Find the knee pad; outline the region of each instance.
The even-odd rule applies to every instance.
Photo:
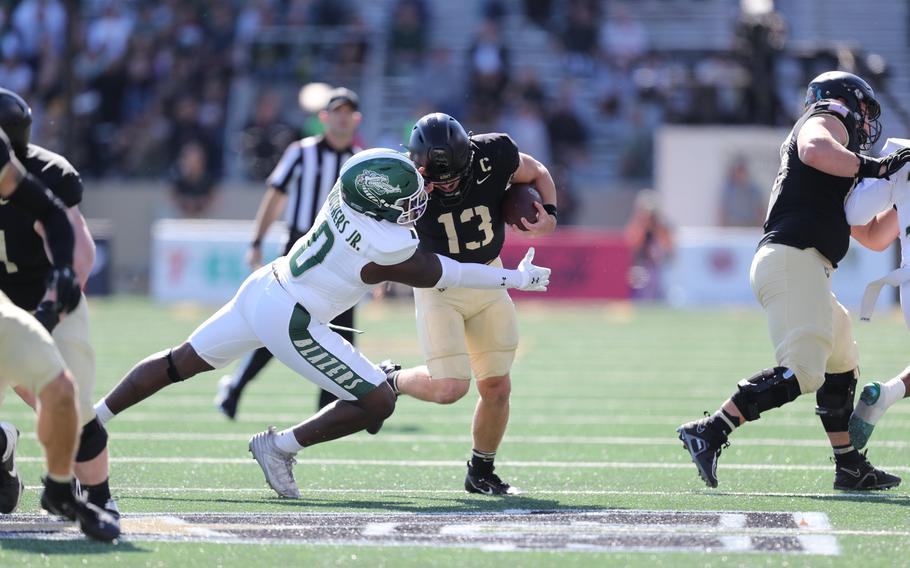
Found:
[[[817,405],[816,413],[820,418],[827,432],[845,432],[848,428],[849,419],[853,411],[855,390],[857,383],[858,371],[854,369],[843,373],[826,373],[824,385],[816,392]]]
[[[90,461],[99,455],[106,447],[108,438],[108,434],[96,417],[83,427],[78,450],[75,461],[80,463]]]
[[[757,420],[762,412],[779,407],[796,399],[801,393],[799,384],[794,373],[786,367],[776,367],[772,369],[766,369],[755,375],[739,382],[737,392],[731,397],[732,401],[740,411],[747,422]]]
[[[169,349],[166,356],[167,365],[167,374],[172,383],[182,382],[180,381],[186,380],[186,378],[181,378],[179,373],[173,360],[172,353],[172,349]]]

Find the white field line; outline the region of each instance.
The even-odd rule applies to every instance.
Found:
[[[674,446],[682,444],[677,438],[671,436],[655,437],[613,436],[517,436],[508,436],[507,440],[509,444],[576,445],[667,446]],[[249,434],[175,432],[115,432],[110,434],[113,441],[159,441],[244,442],[249,440]],[[339,439],[331,443],[400,443],[404,444],[427,443],[469,443],[473,439],[467,435],[395,434],[381,434],[377,436],[362,434]],[[828,448],[831,444],[826,440],[773,438],[742,438],[736,440],[736,446],[756,446],[811,447]],[[902,449],[910,448],[910,441],[875,441],[875,447]],[[37,435],[31,431],[20,435],[24,439],[37,439]]]
[[[633,462],[565,462],[541,461],[518,461],[502,460],[501,467],[518,468],[563,469],[690,469],[695,467],[689,463]],[[323,466],[327,465],[346,466],[420,467],[464,467],[464,462],[452,460],[402,460],[340,459],[304,459],[299,460],[298,465],[305,466]],[[115,457],[110,458],[111,463],[150,464],[219,465],[259,465],[251,458],[181,457]],[[725,463],[722,469],[729,470],[758,471],[832,471],[833,465],[795,464],[747,464]],[[44,457],[25,456],[16,458],[18,462],[31,463],[44,463]],[[888,471],[910,472],[910,466],[889,466]]]
[[[541,489],[533,491],[525,491],[524,495],[542,496],[547,495],[574,496],[622,496],[688,498],[707,496],[714,498],[720,496],[755,498],[805,498],[839,500],[854,500],[861,495],[867,501],[878,500],[902,504],[910,500],[910,495],[884,492],[840,492],[836,493],[754,492],[725,491],[704,489],[687,491],[596,490],[584,490]],[[159,494],[188,493],[207,493],[211,494],[234,493],[254,494],[273,493],[268,487],[200,487],[142,486],[122,486],[118,484],[113,492],[121,497],[136,494],[152,493]],[[373,488],[365,489],[316,488],[303,487],[302,492],[308,495],[327,494],[327,495],[364,494],[400,495],[465,495],[464,489],[452,489]],[[42,490],[43,486],[33,485],[26,488],[30,490]],[[136,513],[137,516],[166,513]],[[282,514],[292,515],[297,513],[276,513],[270,512],[269,515]],[[511,510],[503,512],[520,512]],[[232,513],[216,513],[228,515]]]
[[[692,415],[662,415],[604,413],[600,414],[578,414],[555,416],[544,414],[524,415],[513,408],[510,425],[531,424],[552,426],[573,425],[649,425],[673,428],[698,416]],[[142,411],[130,411],[116,417],[110,425],[115,429],[118,422],[140,423],[151,422],[189,424],[193,423],[216,424],[230,424],[227,419],[213,409],[210,413],[201,413]],[[472,414],[452,415],[436,415],[413,412],[407,408],[401,410],[386,423],[391,426],[398,427],[432,424],[456,424],[467,426],[472,423]],[[235,424],[280,424],[297,423],[308,416],[307,411],[298,414],[280,413],[240,413]],[[807,408],[806,416],[802,418],[779,417],[758,423],[757,428],[780,427],[820,427],[820,423],[812,412]],[[34,421],[34,413],[30,410],[4,410],[4,419],[8,421]],[[891,429],[910,427],[910,420],[887,419],[881,424]]]

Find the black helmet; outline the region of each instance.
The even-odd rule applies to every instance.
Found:
[[[410,156],[414,163],[425,168],[423,175],[426,181],[439,184],[446,184],[458,180],[459,182],[455,188],[444,192],[445,197],[459,197],[469,178],[471,169],[473,152],[469,135],[456,119],[444,113],[432,113],[424,116],[413,126],[408,145]]]
[[[32,113],[30,108],[23,98],[17,94],[7,89],[0,88],[0,126],[6,133],[16,154],[22,156],[26,154],[30,138],[30,129],[32,122]]]
[[[840,71],[829,71],[819,75],[812,80],[808,87],[805,105],[808,106],[820,100],[827,99],[844,99],[856,122],[856,133],[862,149],[867,149],[874,145],[881,135],[881,125],[879,119],[881,112],[880,105],[871,86],[863,79],[853,74]],[[871,130],[867,133],[864,126],[867,120]],[[865,104],[865,111],[862,107],[861,102]]]

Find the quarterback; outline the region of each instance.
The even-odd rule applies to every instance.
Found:
[[[530,291],[545,291],[551,270],[532,265],[532,248],[516,270],[459,262],[418,249],[418,240],[413,225],[426,210],[428,196],[421,176],[408,157],[389,149],[372,149],[354,155],[345,164],[311,229],[293,245],[288,254],[254,272],[244,281],[233,299],[197,328],[183,344],[152,355],[136,365],[95,408],[102,423],[167,386],[212,369],[222,367],[250,351],[264,346],[287,366],[321,388],[333,393],[340,399],[299,424],[278,432],[274,427],[251,437],[248,447],[263,470],[267,482],[281,497],[294,498],[301,496],[293,475],[294,455],[304,448],[366,429],[374,433],[394,410],[396,398],[386,382],[386,374],[328,326],[330,320],[351,307],[372,287],[387,280],[419,287],[517,288]]]

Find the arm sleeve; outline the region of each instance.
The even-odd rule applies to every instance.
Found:
[[[523,275],[517,270],[501,268],[475,263],[460,263],[443,255],[437,255],[442,267],[442,275],[434,287],[439,288],[473,288],[482,289],[519,288],[523,282]]]
[[[893,204],[892,191],[894,184],[893,180],[868,178],[861,181],[851,192],[845,204],[845,211],[848,224],[852,226],[859,226],[867,224],[879,213],[885,210]]]
[[[48,189],[29,173],[22,179],[10,198],[10,203],[22,208],[28,212],[42,223],[47,234],[48,245],[56,267],[72,266],[75,240],[73,229],[68,217],[66,206]]]

